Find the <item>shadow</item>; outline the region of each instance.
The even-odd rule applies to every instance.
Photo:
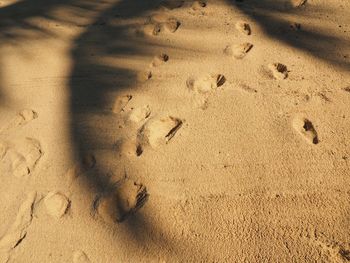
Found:
[[[86,188],[96,193],[107,192],[113,189],[118,181],[122,179],[128,167],[119,160],[118,150],[115,146],[119,131],[118,122],[111,109],[116,96],[138,85],[137,78],[138,71],[147,67],[155,53],[156,42],[142,35],[138,30],[151,12],[158,10],[160,1],[144,0],[121,0],[116,2],[110,1],[36,0],[24,0],[11,5],[0,8],[0,44],[13,43],[24,40],[29,37],[46,36],[54,36],[54,32],[42,28],[29,21],[33,18],[43,18],[55,21],[68,22],[80,27],[82,31],[74,41],[70,54],[73,65],[69,79],[70,105],[69,103],[71,144],[77,159],[82,160],[92,152],[97,161],[95,167],[84,176]],[[349,62],[339,57],[337,45],[344,46],[349,44],[346,40],[320,32],[304,29],[293,32],[289,31],[290,21],[278,18],[274,15],[292,12],[289,8],[282,6],[276,7],[272,1],[247,1],[227,1],[232,5],[258,23],[270,37],[311,54],[315,57],[337,66],[345,68],[349,68]],[[162,229],[141,212],[130,216],[123,224],[128,239],[143,247],[151,240],[161,249],[169,251],[174,255],[181,253],[176,246],[176,240],[170,240],[164,237]],[[81,24],[75,23],[74,18],[66,20],[50,12],[55,9],[63,6],[72,8],[84,17],[84,12],[91,12],[95,17],[92,22]],[[121,61],[126,57],[133,57],[139,59],[140,68],[134,69],[116,61]],[[0,89],[0,100],[3,96]],[[133,174],[127,175],[136,178]],[[156,234],[157,238],[151,236]]]
[[[350,41],[347,37],[347,32],[340,28],[334,28],[334,34],[330,35],[330,29],[322,24],[315,25],[303,24],[303,20],[310,17],[319,18],[318,13],[322,12],[324,15],[328,14],[331,16],[338,12],[329,8],[327,9],[321,7],[311,6],[307,1],[305,5],[298,7],[292,6],[291,1],[251,0],[227,0],[225,1],[257,23],[264,33],[273,39],[281,42],[289,46],[300,50],[314,57],[339,68],[349,69],[350,65],[349,54],[346,54]],[[350,16],[349,10],[344,10],[346,16]],[[300,24],[300,26],[295,27],[294,23]],[[338,34],[335,33],[338,29]]]
[[[143,0],[95,1],[53,0],[23,0],[0,8],[0,45],[20,45],[27,40],[43,37],[58,37],[53,29],[41,27],[39,23],[34,22],[35,19],[46,19],[52,22],[65,22],[77,27],[82,31],[73,41],[71,53],[72,67],[68,85],[70,96],[69,110],[70,120],[71,145],[77,159],[84,162],[86,156],[92,153],[96,160],[96,167],[83,173],[84,187],[97,195],[113,190],[118,182],[123,179],[125,172],[125,165],[120,170],[118,158],[118,151],[115,147],[115,140],[118,135],[118,128],[115,115],[111,111],[112,102],[118,94],[137,85],[137,78],[138,70],[131,69],[123,66],[122,63],[109,63],[108,61],[115,59],[121,60],[125,57],[138,57],[142,59],[152,59],[156,45],[154,41],[143,36],[138,30],[143,25],[145,18],[151,11],[158,10],[161,1]],[[154,232],[160,237],[160,241],[154,242],[160,248],[176,251],[168,246],[175,245],[163,236],[162,229],[153,224],[141,212],[132,215],[120,225],[126,230],[126,238],[138,245],[145,245]],[[93,17],[93,21],[79,23],[72,18],[61,17],[55,12],[59,8],[67,8],[72,11],[78,16],[86,18]],[[147,67],[151,61],[149,61],[143,65]],[[3,95],[0,89],[0,100]]]
[[[120,181],[124,179],[125,174],[133,180],[140,179],[140,176],[129,172],[134,164],[123,163],[126,159],[120,158],[119,151],[115,144],[119,134],[118,116],[112,112],[113,103],[117,96],[126,91],[130,93],[132,89],[142,85],[137,79],[138,73],[147,68],[155,55],[162,51],[161,47],[157,43],[156,37],[148,37],[144,35],[142,29],[147,18],[160,8],[160,1],[132,0],[123,0],[115,3],[111,2],[84,30],[75,40],[71,54],[73,65],[69,85],[70,91],[71,141],[77,160],[83,160],[92,153],[96,161],[96,166],[85,175],[85,187],[98,194],[113,191]],[[157,246],[157,251],[165,250],[174,255],[179,255],[180,251],[176,247],[175,240],[168,240],[161,227],[153,223],[154,219],[149,217],[142,211],[130,215],[120,223],[126,234],[123,238],[130,241],[138,247],[146,249],[150,242]],[[133,58],[137,63],[138,67],[126,66],[123,58]],[[120,205],[116,203],[116,208]],[[152,213],[147,209],[148,213]]]
[[[123,90],[132,88],[136,84],[137,70],[133,70],[123,67],[123,63],[113,63],[113,59],[133,56],[150,57],[151,55],[147,50],[147,40],[129,32],[137,24],[129,21],[157,7],[153,1],[118,1],[117,3],[109,2],[109,7],[98,13],[97,17],[85,27],[83,32],[74,41],[74,48],[70,51],[73,64],[69,85],[70,90],[71,138],[73,148],[77,158],[81,159],[93,152],[102,152],[115,161],[117,154],[115,146],[115,141],[118,134],[118,127],[116,117],[111,110],[114,100]],[[88,181],[93,184],[98,191],[111,188],[110,175],[115,174],[113,164],[103,164],[103,159],[96,156],[98,168],[94,174],[87,177]],[[116,20],[124,20],[123,25],[114,25]]]

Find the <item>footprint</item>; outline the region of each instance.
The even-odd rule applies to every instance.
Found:
[[[141,208],[145,204],[148,199],[148,194],[145,186],[132,180],[125,178],[116,186],[114,190],[109,193],[102,196],[97,197],[94,203],[94,208],[97,213],[104,221],[108,223],[121,222],[126,219],[129,215],[133,214]]]
[[[25,109],[21,111],[12,119],[9,124],[1,129],[0,132],[2,132],[16,127],[24,125],[33,120],[37,118],[38,118],[38,114],[34,111],[30,109]]]
[[[184,5],[185,1],[183,0],[166,0],[161,2],[161,6],[167,8],[165,9],[170,9],[170,10],[182,7]]]
[[[149,117],[151,113],[151,109],[149,105],[146,105],[144,106],[132,109],[128,115],[128,121],[136,124],[141,122],[145,120]]]
[[[169,32],[173,33],[177,31],[177,30],[181,24],[176,18],[170,18],[162,24],[166,31],[167,30]]]
[[[291,3],[293,7],[300,7],[305,5],[307,1],[308,0],[291,0]]]
[[[113,106],[112,111],[112,112],[117,114],[123,111],[129,102],[132,98],[132,95],[125,95],[117,98]]]
[[[273,63],[268,65],[268,69],[271,71],[272,75],[275,79],[282,80],[287,78],[288,77],[288,73],[287,66],[283,64],[279,63]]]
[[[253,46],[251,43],[246,42],[238,45],[230,45],[225,48],[224,53],[228,55],[228,56],[232,56],[237,59],[241,59],[245,57],[247,53],[251,50]]]
[[[83,251],[79,250],[75,251],[74,250],[73,257],[73,263],[89,263],[91,262],[88,257]]]
[[[159,24],[151,23],[144,25],[143,31],[145,35],[154,36],[159,35],[161,32],[161,25]]]
[[[155,56],[151,64],[151,66],[156,67],[162,65],[162,64],[167,62],[169,60],[169,56],[167,54],[163,53],[162,53],[159,55]]]
[[[173,17],[169,17],[165,15],[159,14],[157,15],[151,16],[146,23],[144,27],[144,32],[146,35],[155,36],[160,34],[163,32],[168,32],[173,33],[177,31],[181,24],[180,21]]]
[[[236,29],[241,33],[247,35],[251,35],[251,29],[250,25],[246,22],[242,21],[238,21],[235,25]]]
[[[31,223],[33,216],[33,208],[36,198],[36,192],[33,192],[28,195],[26,199],[22,204],[19,209],[15,220],[12,225],[8,228],[6,232],[0,239],[0,262],[7,262],[10,258],[12,249],[14,249],[23,241],[27,234],[27,229]]]
[[[207,5],[206,1],[202,1],[198,0],[196,1],[194,1],[191,7],[194,11],[200,10],[206,7]]]
[[[26,138],[18,142],[12,147],[8,147],[3,157],[6,160],[3,162],[9,161],[11,169],[13,175],[20,178],[30,175],[33,171],[37,163],[42,155],[41,147],[39,141],[31,138]]]
[[[82,159],[71,167],[67,172],[65,176],[69,181],[69,185],[70,184],[78,177],[82,174],[86,172],[95,167],[96,163],[96,159],[94,155],[90,153],[87,153]]]
[[[148,80],[152,78],[152,72],[147,70],[146,71],[142,71],[137,74],[137,77],[138,81],[142,82],[146,82]]]
[[[137,151],[136,143],[135,139],[125,138],[118,140],[116,144],[116,147],[119,154],[121,156],[125,155],[126,156],[135,156],[135,154]]]
[[[195,91],[199,93],[207,93],[221,86],[226,82],[226,78],[221,74],[216,74],[218,75],[205,76],[197,78],[189,78],[186,83],[187,87],[191,90]]]
[[[143,152],[144,148],[149,145],[153,148],[157,148],[161,145],[168,143],[175,135],[177,131],[181,128],[183,122],[181,119],[172,117],[168,116],[166,117],[156,118],[152,118],[147,121],[140,129],[137,136],[137,146],[136,153],[139,157]]]
[[[296,131],[304,138],[305,138],[307,142],[314,144],[318,144],[319,142],[318,135],[311,121],[305,118],[295,118],[293,121],[293,126]]]
[[[52,217],[58,219],[62,217],[66,213],[69,208],[70,204],[70,200],[64,195],[58,192],[49,192],[44,199],[45,206],[48,214]]]

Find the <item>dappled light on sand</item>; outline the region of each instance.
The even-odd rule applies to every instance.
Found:
[[[209,0],[205,1],[193,0],[26,0],[20,1],[0,0],[0,198],[0,262],[293,262],[346,262],[350,260],[349,232],[350,204],[349,174],[350,104],[350,3],[346,0]]]

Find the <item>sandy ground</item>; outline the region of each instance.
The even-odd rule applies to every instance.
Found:
[[[0,0],[0,212],[0,262],[287,262],[350,262],[350,72],[350,2],[346,0],[307,0],[175,1],[117,0],[94,1],[74,0],[34,0],[12,1]]]

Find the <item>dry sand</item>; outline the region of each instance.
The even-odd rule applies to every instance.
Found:
[[[100,1],[70,0],[31,0],[19,1],[1,0],[0,5],[0,212],[0,262],[290,262],[349,262],[350,254],[350,5],[349,0],[272,0],[200,1],[104,0]]]

